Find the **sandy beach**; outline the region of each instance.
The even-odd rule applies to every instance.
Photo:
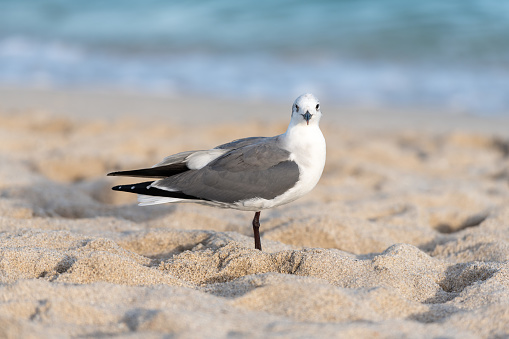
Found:
[[[151,166],[170,154],[193,149],[207,149],[230,140],[250,136],[270,136],[285,132],[293,98],[286,105],[198,98],[151,97],[133,94],[68,91],[22,90],[2,88],[0,98],[0,338],[136,337],[153,338],[333,338],[501,338],[509,335],[509,119],[485,118],[443,112],[333,107],[322,101],[322,130],[327,141],[327,163],[319,185],[304,198],[261,214],[263,253],[254,249],[251,225],[252,213],[187,204],[138,207],[135,196],[110,190],[113,185],[130,183],[134,179],[106,177],[107,172]]]

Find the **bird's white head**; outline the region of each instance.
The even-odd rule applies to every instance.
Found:
[[[291,120],[290,125],[308,125],[306,126],[318,125],[322,114],[321,113],[319,100],[312,94],[306,93],[298,97],[293,104],[292,109],[292,116]]]

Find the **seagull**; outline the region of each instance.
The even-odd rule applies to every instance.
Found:
[[[152,178],[148,181],[128,185],[114,186],[113,190],[138,194],[138,201],[141,206],[180,202],[190,202],[225,208],[256,212],[252,222],[255,244],[255,249],[262,250],[259,231],[260,225],[259,221],[261,210],[272,208],[292,202],[311,191],[319,181],[324,168],[326,157],[326,143],[319,126],[320,119],[322,115],[318,99],[313,94],[303,94],[296,99],[292,106],[291,120],[285,133],[271,137],[251,137],[235,140],[208,150],[188,151],[168,156],[159,163],[149,168],[112,172],[107,176],[124,176]]]

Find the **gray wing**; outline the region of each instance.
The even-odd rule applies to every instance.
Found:
[[[273,139],[269,137],[249,137],[247,138],[239,139],[214,147],[217,149],[235,149],[240,148],[254,144],[262,141],[266,141],[268,139]]]
[[[216,147],[212,150],[194,151],[188,151],[168,156],[157,164],[149,168],[138,169],[134,170],[120,171],[108,173],[108,176],[122,176],[141,177],[164,178],[188,171],[190,168],[187,166],[186,159],[190,156],[194,154],[202,153],[206,155],[206,153],[215,150],[225,150],[234,149],[247,146],[264,140],[269,138],[263,137],[251,137],[249,138],[239,139]]]
[[[201,169],[185,172],[155,182],[152,186],[160,189],[180,191],[185,194],[203,199],[228,203],[255,198],[272,199],[282,194],[295,185],[299,177],[299,170],[297,164],[289,159],[290,153],[282,148],[278,147],[277,138],[266,138],[263,142],[259,142],[233,150],[216,159]]]
[[[154,168],[162,166],[184,163],[186,158],[190,155],[199,151],[186,151],[184,152],[183,152],[172,155],[166,157],[160,162],[153,166],[151,167]]]

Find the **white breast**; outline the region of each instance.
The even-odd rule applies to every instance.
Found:
[[[290,152],[290,160],[295,161],[299,168],[299,179],[296,185],[286,192],[270,201],[265,199],[257,198],[242,202],[238,209],[255,210],[266,209],[282,205],[293,201],[301,197],[311,191],[316,185],[320,178],[324,168],[326,157],[326,144],[322,133],[318,126],[304,126],[296,126],[281,136],[281,147]]]

